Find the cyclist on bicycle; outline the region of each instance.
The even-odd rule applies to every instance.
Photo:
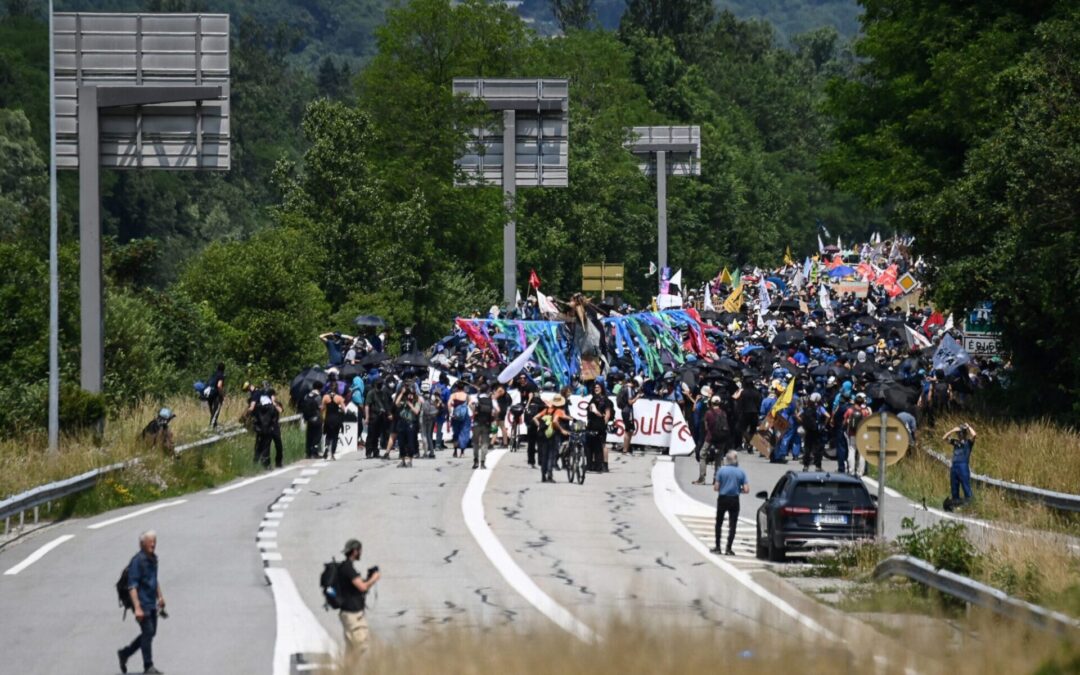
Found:
[[[606,442],[607,428],[613,416],[614,407],[608,397],[605,387],[600,381],[593,383],[592,394],[587,410],[587,436],[586,447],[587,467],[589,471],[608,472],[608,447]]]

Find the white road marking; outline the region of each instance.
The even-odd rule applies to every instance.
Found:
[[[265,520],[260,523],[260,528],[276,528],[280,525],[280,521],[275,520],[273,521],[269,520]]]
[[[299,484],[306,484],[310,483],[310,478],[297,478],[292,481],[292,484],[296,485]]]
[[[323,467],[329,466],[329,462],[327,461],[321,461],[311,464],[312,467],[322,468]]]
[[[270,519],[277,519],[279,520],[283,518],[285,514],[279,511],[272,511],[265,514],[265,518]]]
[[[281,497],[277,500],[281,503],[289,503],[293,501],[294,501],[295,497],[286,495]]]
[[[4,572],[5,575],[16,575],[42,558],[52,550],[74,537],[76,535],[68,534],[63,535],[40,547],[21,562]]]
[[[276,530],[260,531],[256,533],[257,539],[273,539],[278,537],[278,533]]]
[[[483,504],[483,494],[489,479],[501,458],[506,454],[506,450],[494,450],[487,455],[488,471],[473,471],[462,500],[462,512],[467,527],[487,557],[510,586],[538,610],[566,631],[585,642],[594,642],[600,640],[594,631],[578,619],[546,593],[517,565],[486,522]]]
[[[721,557],[710,553],[708,548],[682,523],[678,514],[684,513],[692,517],[707,517],[703,510],[712,511],[711,507],[699,502],[683,492],[676,479],[674,462],[669,458],[660,458],[654,464],[652,472],[654,503],[661,514],[681,537],[704,557],[760,598],[811,631],[838,642],[838,637],[811,617],[804,615],[787,602],[753,580],[747,572],[736,567]]]
[[[283,494],[288,495],[296,495],[301,493],[300,489],[290,487],[283,490]]]
[[[274,503],[269,507],[273,511],[279,511],[287,509],[289,505],[288,503],[280,503],[280,499],[279,501]]]
[[[275,552],[264,552],[260,555],[264,561],[282,561],[282,554]]]
[[[137,517],[161,509],[179,505],[186,503],[187,499],[182,499],[169,502],[161,503],[121,516],[95,524],[87,526],[87,529],[95,530]]]
[[[868,487],[876,491],[878,488],[878,482],[874,479],[868,476],[862,476],[861,479]],[[895,498],[904,499],[903,495],[893,488],[886,486],[885,489],[885,493],[889,496]]]
[[[257,544],[258,548],[266,550],[269,549],[276,549],[278,546],[277,542],[273,541],[258,541]]]
[[[286,473],[297,468],[290,466],[268,473],[249,478],[210,492],[211,495],[217,495],[221,494],[250,485],[257,482]]]
[[[317,474],[320,472],[316,469],[303,469],[301,472],[301,476],[312,476]]]
[[[314,616],[301,597],[288,571],[281,567],[270,567],[263,570],[272,587],[276,614],[276,635],[273,660],[273,675],[290,675],[290,656],[297,653],[314,654],[327,654],[333,659],[337,658],[338,649],[336,644]]]

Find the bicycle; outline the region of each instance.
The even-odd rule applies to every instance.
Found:
[[[510,431],[510,447],[512,452],[517,452],[519,445],[519,428],[522,422],[525,406],[521,403],[512,405],[509,409]]]
[[[562,463],[567,473],[568,481],[572,483],[576,480],[579,484],[583,484],[586,476],[585,441],[586,433],[586,423],[579,420],[572,420],[569,438],[563,448],[562,457]]]

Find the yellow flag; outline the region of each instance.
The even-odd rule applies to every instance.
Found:
[[[723,304],[723,310],[727,312],[735,313],[740,312],[744,301],[743,296],[743,287],[740,285],[739,287],[735,288]]]
[[[791,255],[790,246],[787,246],[785,251],[784,260],[785,265],[793,265],[794,263]]]
[[[785,390],[774,404],[770,412],[770,415],[774,416],[778,415],[791,404],[794,393],[795,378],[793,376],[789,381]]]
[[[730,286],[732,285],[732,277],[730,273],[726,267],[725,266],[720,277],[720,283]]]

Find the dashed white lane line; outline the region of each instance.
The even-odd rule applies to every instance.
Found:
[[[309,468],[301,470],[301,476],[309,477],[318,474],[318,469]]]
[[[75,536],[71,534],[63,535],[40,547],[21,562],[14,566],[4,572],[5,575],[16,575],[42,558],[51,551]]]
[[[295,470],[296,466],[289,466],[275,471],[263,474],[234,483],[210,492],[211,495],[217,495],[229,492],[233,490],[248,486],[254,483],[286,473]]]
[[[658,510],[678,535],[710,562],[722,570],[752,593],[804,627],[833,641],[838,641],[838,637],[812,618],[803,614],[787,602],[759,584],[744,570],[740,569],[721,557],[710,553],[708,547],[698,539],[680,519],[681,514],[706,518],[714,510],[686,494],[676,482],[674,462],[669,458],[659,458],[653,466],[652,479],[654,502]]]
[[[280,511],[271,511],[266,513],[264,517],[267,519],[275,519],[279,520],[283,518],[285,514]]]
[[[267,567],[264,572],[271,586],[274,599],[276,616],[276,635],[273,660],[273,675],[289,675],[291,655],[299,653],[326,653],[336,658],[338,647],[304,602],[289,572],[284,567]]]
[[[270,506],[271,511],[281,511],[287,509],[289,505],[288,503],[281,503],[280,497],[279,500]]]
[[[265,520],[260,523],[260,529],[276,528],[280,525],[280,521],[276,520]]]
[[[258,548],[265,550],[274,549],[278,548],[278,545],[276,541],[270,541],[265,540],[259,541],[257,543]]]
[[[264,561],[281,561],[282,557],[281,553],[275,552],[264,552],[260,554]]]
[[[310,483],[310,478],[297,478],[292,481],[292,484],[296,485],[298,484],[302,485]]]
[[[257,539],[274,539],[278,537],[278,532],[275,530],[260,530],[256,535]]]
[[[95,530],[137,517],[162,509],[187,503],[186,499],[175,500],[175,501],[156,504],[137,511],[87,526],[87,529]]]
[[[483,494],[489,479],[499,461],[505,454],[506,450],[494,450],[487,455],[487,464],[490,470],[473,472],[462,499],[462,511],[466,525],[484,553],[510,586],[538,610],[566,631],[585,642],[596,642],[599,638],[592,630],[542,590],[513,559],[486,522],[483,504]]]

